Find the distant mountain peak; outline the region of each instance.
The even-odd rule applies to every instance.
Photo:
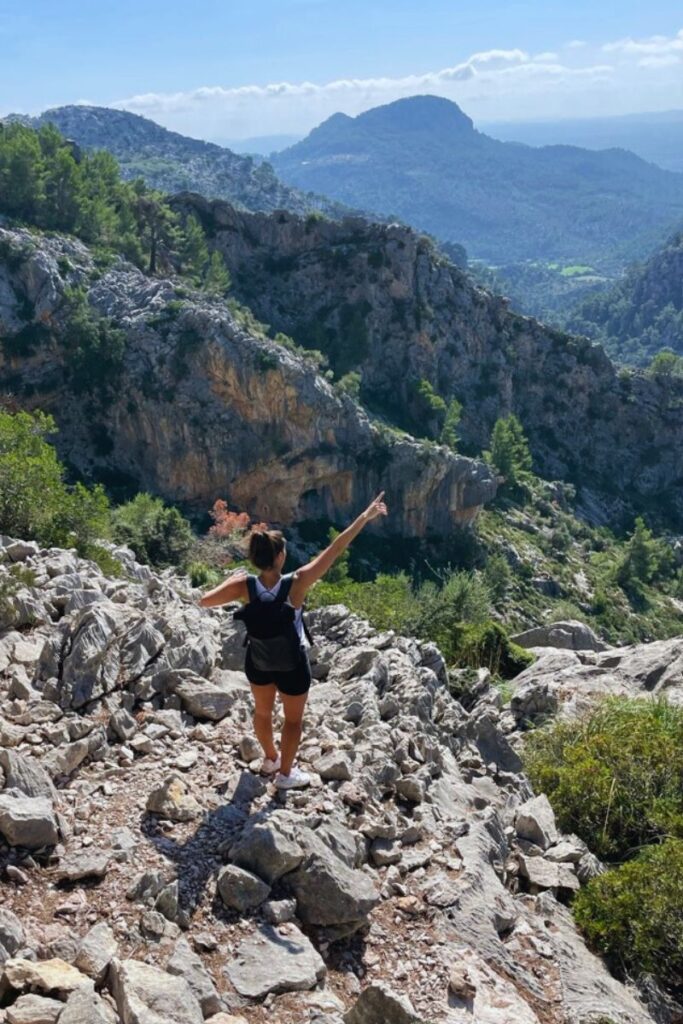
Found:
[[[443,97],[427,94],[404,98],[372,109],[357,116],[356,121],[374,128],[384,126],[398,129],[402,131],[430,131],[437,129],[452,131],[474,131],[474,125],[472,119],[466,115],[456,103]]]

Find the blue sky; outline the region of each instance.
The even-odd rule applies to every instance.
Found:
[[[280,132],[305,132],[337,109],[353,114],[372,105],[419,92],[434,92],[456,100],[476,121],[581,116],[683,107],[683,7],[679,2],[622,0],[618,5],[590,0],[526,0],[420,0],[196,0],[192,4],[171,0],[117,0],[117,4],[80,0],[0,0],[0,112],[36,112],[50,106],[82,101],[126,107],[190,135],[219,139]]]

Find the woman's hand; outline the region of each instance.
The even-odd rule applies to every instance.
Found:
[[[387,507],[383,500],[385,492],[383,490],[370,504],[361,517],[367,521],[371,521],[380,516],[385,516],[389,513]]]

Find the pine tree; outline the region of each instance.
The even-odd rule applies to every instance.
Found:
[[[196,216],[190,215],[187,219],[182,231],[179,255],[181,260],[182,271],[190,273],[197,283],[201,280],[209,262],[209,254],[204,232]]]
[[[449,404],[441,434],[441,442],[449,447],[455,452],[459,441],[458,430],[458,426],[462,416],[463,406],[455,397]]]
[[[215,250],[211,255],[203,284],[204,289],[208,292],[214,295],[221,296],[225,295],[230,289],[231,285],[231,276],[224,262],[222,255]]]
[[[528,482],[532,467],[532,460],[526,437],[522,426],[516,415],[512,414],[506,418],[502,418],[497,421],[492,432],[491,449],[487,454],[492,465],[504,479],[505,484],[513,488],[521,487]]]

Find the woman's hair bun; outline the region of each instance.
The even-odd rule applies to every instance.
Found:
[[[272,567],[278,555],[284,550],[285,540],[281,531],[262,529],[253,529],[249,541],[248,556],[253,565],[261,570],[265,570]]]

